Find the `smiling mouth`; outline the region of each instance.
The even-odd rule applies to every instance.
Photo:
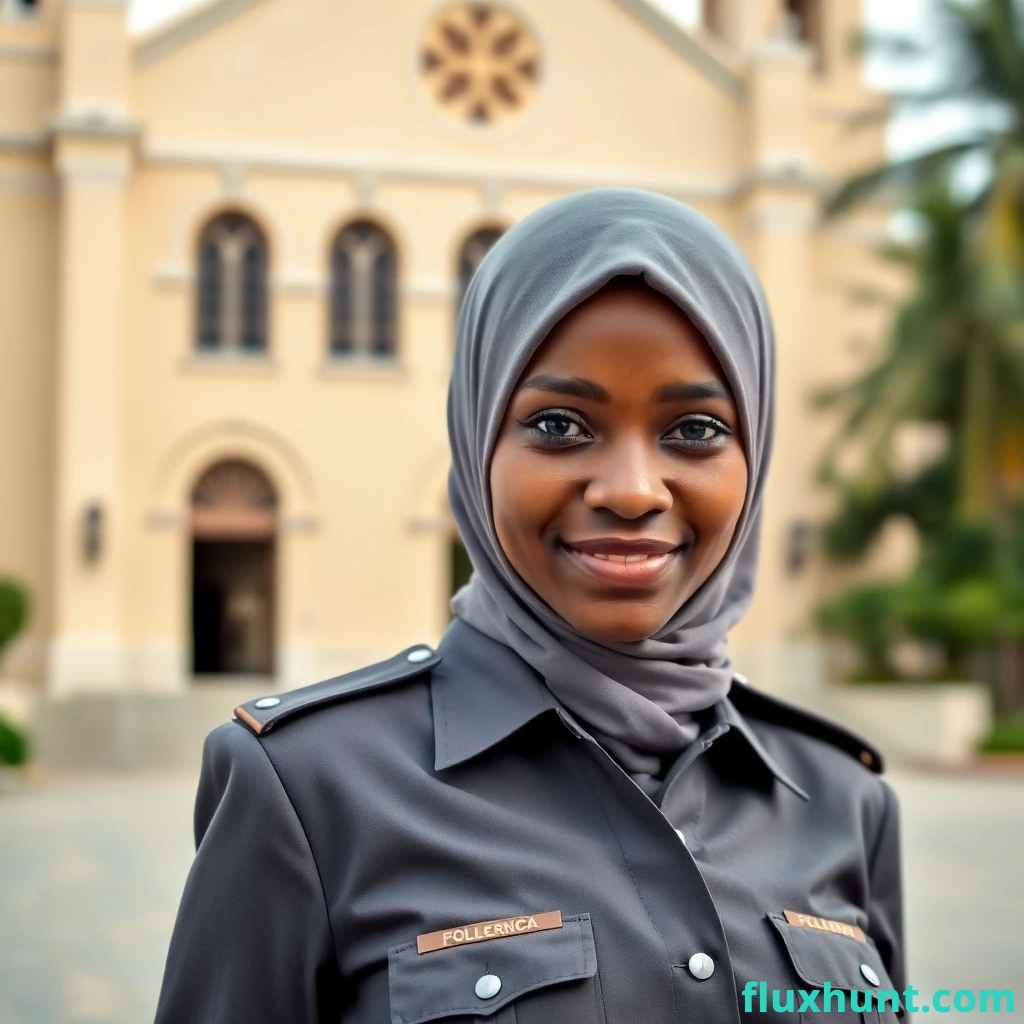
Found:
[[[689,550],[689,545],[682,545],[666,550],[630,553],[588,550],[562,543],[560,547],[574,565],[591,577],[605,584],[635,587],[648,587],[659,581],[680,556]]]

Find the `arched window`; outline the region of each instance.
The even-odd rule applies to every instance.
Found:
[[[456,305],[456,318],[460,310],[471,279],[488,251],[503,234],[503,230],[495,227],[478,229],[466,239],[459,253],[457,271],[458,287]]]
[[[378,358],[391,358],[397,353],[397,260],[395,247],[388,233],[371,221],[358,221],[343,228],[335,238],[330,255],[330,307],[329,344],[331,357],[362,355]]]
[[[785,0],[785,17],[787,21],[787,31],[790,37],[806,44],[812,51],[815,71],[819,73],[825,70],[823,10],[820,0]]]
[[[226,213],[216,217],[206,226],[200,238],[198,255],[197,322],[196,346],[200,352],[239,352],[249,354],[264,353],[267,347],[267,289],[268,255],[266,240],[260,228],[247,216],[237,213]]]

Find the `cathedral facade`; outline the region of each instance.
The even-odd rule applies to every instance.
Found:
[[[757,599],[734,639],[766,684],[793,664],[799,631],[828,574],[808,542],[822,506],[811,477],[826,427],[807,411],[808,389],[854,365],[846,346],[859,316],[846,291],[868,267],[875,220],[825,227],[818,220],[822,191],[845,172],[881,157],[880,131],[851,132],[850,123],[872,101],[847,41],[860,24],[859,0],[707,0],[694,24],[678,23],[651,0],[387,0],[211,0],[142,36],[129,35],[122,0],[0,0],[0,410],[0,573],[24,580],[35,597],[31,628],[5,669],[58,695],[95,690],[182,691],[209,678],[268,677],[277,687],[297,686],[439,636],[448,618],[448,596],[468,570],[446,507],[445,395],[458,305],[469,277],[497,236],[529,211],[572,190],[611,184],[649,188],[691,203],[737,238],[759,271],[771,301],[779,345],[779,410]]]

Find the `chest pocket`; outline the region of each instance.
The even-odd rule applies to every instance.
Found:
[[[800,1013],[800,1020],[810,1022],[827,1015],[828,1019],[859,1024],[895,1024],[898,1015],[903,1016],[899,993],[894,989],[877,949],[866,935],[864,942],[841,935],[824,933],[791,925],[783,916],[769,912],[768,917],[782,939],[792,970],[806,990],[821,989],[813,1008],[807,1008]],[[826,981],[834,993],[827,1004],[824,998]],[[795,1008],[799,1009],[801,1000],[798,993]],[[865,1006],[869,993],[871,997],[870,1007]],[[839,997],[840,992],[844,997],[841,1004]]]
[[[470,1021],[486,1021],[490,1024],[543,1024],[558,1020],[584,1024],[604,1024],[597,978],[597,961],[590,916],[585,914],[565,917],[560,928],[467,944],[420,954],[414,942],[389,949],[389,992],[392,1024],[423,1024],[428,1021],[444,1020],[446,1024],[463,1024]],[[477,995],[477,983],[486,976],[499,979],[500,987],[489,999]]]

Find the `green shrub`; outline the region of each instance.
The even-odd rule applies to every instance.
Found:
[[[13,639],[21,632],[28,618],[30,602],[26,588],[13,579],[0,577],[0,657]]]
[[[860,654],[861,664],[857,677],[861,680],[893,680],[899,676],[890,659],[890,650],[893,639],[893,614],[894,588],[889,583],[855,586],[818,605],[815,612],[816,624],[823,633],[844,638],[853,644]]]
[[[25,764],[29,761],[30,749],[29,742],[26,733],[0,716],[0,765],[7,765],[16,766]]]
[[[998,719],[992,731],[979,745],[979,750],[983,752],[1002,753],[1024,753],[1024,715],[1015,715]]]

